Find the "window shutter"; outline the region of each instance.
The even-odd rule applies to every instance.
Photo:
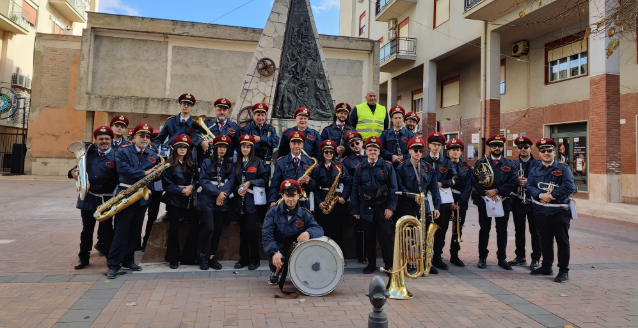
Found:
[[[548,51],[548,61],[550,62],[554,60],[576,54],[587,51],[587,40],[585,39],[568,44]]]
[[[33,7],[27,2],[23,0],[22,5],[22,17],[26,19],[31,25],[35,26],[37,21],[37,11],[38,10]]]
[[[439,26],[445,22],[449,20],[450,0],[437,0],[436,2],[435,23],[435,28]]]
[[[443,84],[442,99],[442,107],[446,107],[460,104],[459,103],[459,91],[460,83],[457,79],[457,81],[447,84]]]

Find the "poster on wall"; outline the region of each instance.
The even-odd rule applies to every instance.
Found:
[[[587,153],[586,142],[586,137],[573,137],[573,157],[574,165],[573,169],[576,176],[586,176],[586,164],[587,166],[586,159]]]
[[[470,160],[474,159],[474,146],[473,144],[469,144],[467,148],[467,159]]]

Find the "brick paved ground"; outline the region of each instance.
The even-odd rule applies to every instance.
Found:
[[[74,184],[63,179],[0,176],[0,327],[316,327],[325,326],[366,327],[370,305],[364,294],[372,277],[349,269],[338,288],[330,295],[319,298],[303,297],[293,300],[271,298],[279,290],[266,284],[266,271],[242,272],[239,277],[231,272],[159,273],[126,274],[108,282],[101,274],[106,271],[105,260],[93,251],[90,268],[80,271],[73,270],[77,255],[81,222],[75,204]],[[509,273],[496,266],[494,228],[487,271],[475,268],[478,226],[476,209],[470,209],[465,228],[461,256],[468,266],[417,280],[407,280],[408,288],[417,296],[409,301],[389,301],[385,307],[392,327],[562,327],[567,324],[580,327],[638,327],[638,224],[586,217],[572,223],[570,232],[572,247],[570,282],[557,285],[550,276],[534,277],[522,266]],[[510,223],[508,256],[514,258],[514,230]]]

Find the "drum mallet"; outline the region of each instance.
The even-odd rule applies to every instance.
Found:
[[[384,313],[382,308],[386,302],[390,295],[386,290],[385,284],[382,278],[378,276],[375,276],[370,283],[369,287],[369,291],[364,294],[369,297],[370,301],[373,306],[373,311],[369,313],[368,324],[368,328],[388,328],[388,322],[387,315]]]

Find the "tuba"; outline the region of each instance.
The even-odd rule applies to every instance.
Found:
[[[331,213],[334,207],[338,201],[340,197],[336,194],[337,188],[339,185],[339,181],[342,173],[342,169],[337,165],[337,170],[338,168],[339,173],[336,177],[325,199],[325,203],[327,204],[327,208],[322,210],[324,214],[328,214]]]
[[[97,221],[102,222],[107,220],[131,205],[143,198],[147,201],[150,195],[147,185],[160,176],[164,170],[170,166],[170,163],[165,162],[163,157],[160,156],[160,163],[154,167],[157,170],[146,176],[128,188],[98,207],[94,215]]]
[[[494,179],[494,173],[489,163],[488,162],[484,162],[479,164],[476,168],[474,173],[477,177],[478,178],[478,182],[485,187],[490,187],[493,185]]]
[[[202,115],[197,117],[193,121],[200,126],[205,132],[204,134],[199,134],[199,137],[204,141],[210,141],[214,140],[215,137],[205,123],[206,119],[206,115]]]
[[[76,167],[77,165],[78,175],[76,182],[76,188],[79,195],[80,200],[84,200],[90,188],[89,179],[86,166],[86,154],[93,144],[89,142],[81,141],[77,141],[69,145],[67,149],[71,152],[75,154],[77,162]]]
[[[297,182],[301,184],[301,179],[305,176],[309,176],[314,169],[318,164],[318,162],[315,158],[308,156],[308,155],[302,148],[302,153],[307,157],[311,159],[314,162],[313,165],[308,168],[304,173],[297,181]],[[306,191],[302,188],[300,199],[303,198],[307,198]],[[276,204],[280,204],[283,200],[283,195],[276,203]]]

